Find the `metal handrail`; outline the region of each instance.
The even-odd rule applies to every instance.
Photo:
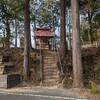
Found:
[[[63,76],[63,67],[60,56],[58,47],[55,47],[57,51],[57,55],[60,66],[61,73]],[[55,45],[57,45],[56,41],[56,37],[54,36]]]
[[[41,42],[40,44],[40,79],[42,82],[43,78],[43,72],[42,59],[42,51]]]
[[[57,49],[57,54],[60,66],[61,70],[61,74],[63,74],[63,66],[62,65],[60,56],[58,48]]]

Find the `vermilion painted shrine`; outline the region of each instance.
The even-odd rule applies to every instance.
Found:
[[[52,31],[51,32],[50,28],[35,28],[34,34],[35,46],[36,49],[39,49],[40,47],[44,49],[54,49],[54,35]]]

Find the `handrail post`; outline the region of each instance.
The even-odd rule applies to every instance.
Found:
[[[60,56],[58,48],[57,49],[58,58],[61,70],[61,74],[63,75],[63,68]]]
[[[43,68],[42,63],[42,52],[41,41],[40,44],[40,79],[42,83],[43,77],[43,71],[42,66]]]

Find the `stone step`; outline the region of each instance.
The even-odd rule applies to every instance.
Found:
[[[43,81],[43,85],[45,86],[49,86],[58,85],[59,84],[59,80],[57,79],[46,79],[44,80]]]
[[[0,65],[0,74],[1,76],[4,72],[4,65]]]
[[[46,54],[56,54],[56,52],[54,51],[44,51],[41,53]]]
[[[43,76],[57,76],[57,73],[59,72],[43,72]]]
[[[51,69],[50,70],[44,69],[43,72],[44,75],[57,75],[58,71],[57,69],[53,69],[55,70]]]
[[[56,75],[52,75],[48,76],[44,75],[43,78],[44,80],[49,79],[58,79],[58,76]]]
[[[44,56],[43,59],[46,59],[44,60],[49,59],[51,59],[49,60],[54,59],[55,61],[56,57],[54,56],[49,57],[51,56]]]
[[[56,51],[54,50],[43,50],[43,53],[56,53]]]
[[[42,54],[44,58],[45,57],[56,57],[56,54]]]
[[[44,59],[43,57],[43,61],[46,62],[51,62],[49,61],[53,62],[51,61],[56,62],[58,61],[54,58],[48,59]]]
[[[48,67],[52,68],[50,67],[57,68],[57,64],[53,63],[55,64],[49,63],[43,63],[44,68],[50,68]]]
[[[43,70],[46,71],[56,71],[58,69],[55,67],[43,67]]]
[[[11,65],[7,64],[9,65],[5,65],[4,70],[5,72],[14,71],[15,70],[15,66]]]
[[[0,75],[3,75],[4,74],[4,70],[2,69],[0,69]]]
[[[53,58],[49,59],[44,59],[41,61],[46,62],[54,62],[54,63],[58,61],[55,59],[51,59]]]
[[[52,59],[56,60],[56,57],[50,57],[46,56],[42,58],[45,60],[50,59],[51,60]]]
[[[9,64],[5,63],[7,64],[0,65],[0,75],[1,75],[10,71],[14,71],[15,69],[15,67],[13,65]]]
[[[56,53],[43,53],[43,56],[56,56]]]
[[[44,69],[43,70],[54,70],[58,70],[56,66],[55,65],[53,69],[51,65],[51,68],[51,69],[50,68],[50,67],[46,66],[42,68]],[[49,68],[49,69],[48,69],[48,68]]]
[[[54,65],[55,63],[55,66],[57,62],[52,60],[53,61],[42,61],[43,64],[50,64]]]
[[[52,65],[57,65],[57,62],[55,61],[50,61],[52,62],[48,61],[42,61],[43,65],[48,64],[49,65],[50,63],[50,67]]]
[[[47,61],[51,62],[49,61],[54,61],[55,63],[56,59],[55,58],[51,58],[47,59],[48,58],[43,58],[43,61],[49,62]]]
[[[57,76],[58,75],[58,71],[56,70],[43,70],[43,76]]]
[[[56,61],[43,61],[43,64],[49,64],[47,65],[51,64],[54,65],[55,64],[56,66]]]
[[[56,55],[58,53],[54,52],[44,52],[41,54],[48,55]]]
[[[0,64],[2,64],[3,60],[3,56],[0,56]]]
[[[55,79],[45,79],[42,81],[46,83],[51,82],[58,82],[58,77]]]
[[[47,66],[49,67],[43,67],[43,70],[46,71],[50,71],[57,70],[57,67],[51,66]]]

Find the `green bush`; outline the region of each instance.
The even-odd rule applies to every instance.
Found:
[[[70,88],[72,85],[72,77],[67,75],[63,78],[62,83],[64,88]]]
[[[100,88],[97,84],[92,81],[88,82],[90,83],[90,88],[92,93],[97,94],[99,94],[100,92]]]

